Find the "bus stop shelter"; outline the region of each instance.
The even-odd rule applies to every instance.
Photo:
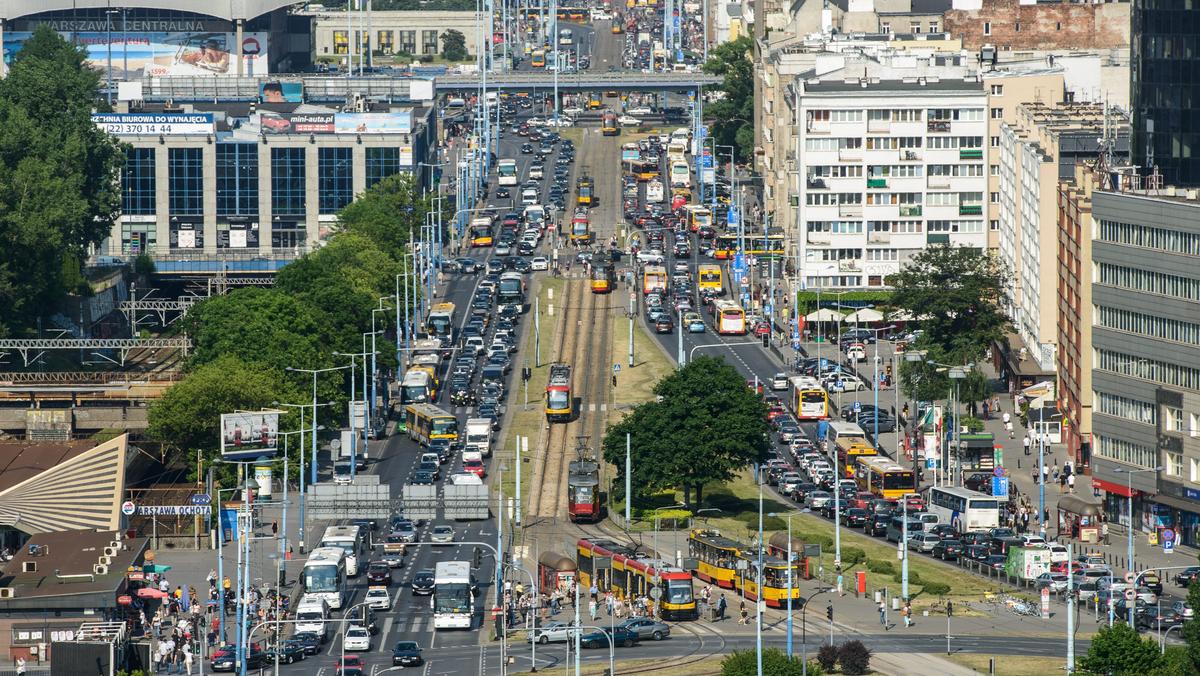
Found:
[[[1098,543],[1101,536],[1101,524],[1104,519],[1104,513],[1103,504],[1100,499],[1089,496],[1071,494],[1062,496],[1059,500],[1057,511],[1057,528],[1060,535],[1067,534],[1072,538],[1088,543]]]

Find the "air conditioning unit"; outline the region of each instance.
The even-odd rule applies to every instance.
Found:
[[[115,556],[118,552],[120,548],[109,545],[110,546],[104,548],[104,555],[107,557],[111,557]]]
[[[93,566],[93,572],[95,575],[99,575],[103,576],[108,574],[108,566],[103,564],[97,564]]]
[[[112,540],[108,545],[108,547],[118,551],[122,549],[122,542],[119,540]]]
[[[33,573],[37,572],[38,568],[36,561],[22,561],[22,573]]]
[[[99,557],[99,564],[107,566],[112,564],[112,557],[107,555]]]
[[[15,598],[15,589],[11,587],[0,587],[0,599],[8,599]]]

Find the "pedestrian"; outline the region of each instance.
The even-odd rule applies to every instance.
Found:
[[[745,599],[740,602],[740,614],[739,625],[745,625],[749,624],[749,615],[748,610],[746,606]]]
[[[880,622],[884,627],[886,631],[887,628],[886,613],[886,604],[884,600],[881,600],[878,607]]]
[[[983,418],[986,420],[990,419],[989,412],[990,414],[990,406],[988,401],[984,401],[982,406],[983,414]]]
[[[1010,440],[1015,438],[1014,433],[1013,425],[1011,420],[1005,420],[1004,425],[1009,435]],[[1004,413],[1005,418],[1008,418],[1008,413]]]
[[[278,520],[273,520],[272,523],[271,527],[272,533],[273,536],[277,536],[278,532]]]
[[[906,600],[904,606],[902,610],[902,614],[906,628],[912,626],[912,618],[911,620],[912,613],[911,602]]]
[[[726,598],[723,593],[718,600],[717,605],[717,620],[722,621],[726,619],[725,615],[727,608],[727,602]]]
[[[597,614],[598,609],[597,602],[594,598],[589,601],[588,610],[589,610],[589,614],[593,622],[597,620],[598,615]]]
[[[1109,536],[1109,529],[1107,521],[1101,522],[1101,534],[1103,541],[1105,545],[1110,545]]]
[[[597,601],[599,592],[598,588],[594,582],[590,587],[589,593],[592,600]]]
[[[1024,455],[1029,457],[1031,450],[1031,438],[1027,433],[1023,438]]]
[[[26,673],[26,660],[22,657],[18,656],[16,659],[16,672],[17,676],[24,676]]]
[[[1066,474],[1066,481],[1068,489],[1068,493],[1074,494],[1075,482],[1076,478],[1074,474]]]

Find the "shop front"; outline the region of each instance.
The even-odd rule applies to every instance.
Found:
[[[1168,517],[1169,525],[1176,531],[1179,545],[1194,547],[1200,546],[1200,490],[1186,487],[1178,484],[1163,482],[1162,492],[1154,497],[1155,507]]]

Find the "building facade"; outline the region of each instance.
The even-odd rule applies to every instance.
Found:
[[[953,7],[944,14],[945,30],[963,39],[965,47],[976,52],[987,44],[1002,50],[1027,49],[1092,49],[1129,45],[1129,3],[1115,0],[1098,0],[1086,2],[1040,2],[1036,0],[953,0]]]
[[[1106,492],[1108,513],[1128,522],[1124,498],[1134,493],[1133,528],[1144,529],[1175,527],[1189,545],[1200,527],[1200,194],[1170,188],[1155,191],[1094,192],[1093,197],[1093,372],[1092,457],[1093,485]]]
[[[1200,46],[1196,42],[1196,32],[1200,24],[1200,5],[1169,0],[1135,0],[1132,11],[1131,92],[1134,123],[1134,160],[1137,165],[1148,168],[1157,166],[1168,184],[1185,185],[1200,185],[1200,54]]]
[[[870,66],[872,62],[848,64],[844,69],[820,76],[798,77],[794,85],[798,132],[796,136],[798,215],[794,241],[800,288],[882,288],[910,257],[932,244],[945,243],[982,249],[988,244],[985,223],[987,98],[979,78],[960,66],[917,66],[909,68]]]
[[[364,47],[389,56],[403,54],[415,57],[441,55],[443,46],[442,37],[445,32],[455,30],[463,35],[468,52],[473,56],[479,54],[481,35],[477,29],[476,11],[373,11],[369,28],[356,14],[348,18],[346,12],[320,12],[312,14],[314,58],[319,59],[346,55],[353,39],[353,54],[361,54]]]

